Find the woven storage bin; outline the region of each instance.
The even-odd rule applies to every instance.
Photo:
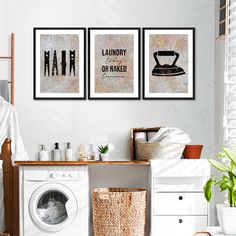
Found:
[[[160,159],[180,159],[184,150],[185,146],[184,144],[169,143],[159,142],[138,142],[140,143],[136,143],[136,156],[137,160],[141,160]]]
[[[147,192],[145,189],[141,189],[133,188],[135,189],[125,188],[98,188],[93,191],[92,196],[93,217],[94,229],[94,235],[97,236],[145,236],[146,211],[147,197]]]

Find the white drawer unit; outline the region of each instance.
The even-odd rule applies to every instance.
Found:
[[[195,231],[205,231],[208,225],[209,219],[209,207],[204,197],[203,186],[210,175],[210,166],[207,160],[184,160],[156,160],[151,162],[151,236],[168,236],[166,235],[174,236],[192,236]]]

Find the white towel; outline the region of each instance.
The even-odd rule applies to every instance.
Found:
[[[0,96],[4,98],[8,103],[9,101],[9,87],[8,80],[0,80]]]
[[[144,132],[138,132],[134,134],[134,138],[135,142],[146,142],[147,140],[146,133]]]
[[[0,232],[4,232],[5,228],[4,212],[4,196],[3,181],[3,171],[2,166],[3,162],[4,161],[0,160]]]
[[[4,142],[6,138],[7,138],[11,139],[11,143],[12,161],[21,160],[27,160],[29,159],[27,154],[25,151],[23,143],[20,132],[17,114],[14,106],[13,106],[7,102],[1,97],[0,98],[0,148]],[[0,149],[0,154],[1,152],[1,148]]]
[[[172,143],[183,144],[187,144],[191,142],[191,140],[188,134],[181,130],[182,129],[177,128],[167,127],[162,127],[164,128],[160,128],[158,132],[148,141],[151,142],[161,142]]]

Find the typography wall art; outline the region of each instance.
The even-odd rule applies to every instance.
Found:
[[[140,75],[139,71],[140,67],[140,28],[88,28],[89,38],[89,79],[88,77],[89,85],[89,99],[140,99],[140,94],[139,88],[140,80]]]

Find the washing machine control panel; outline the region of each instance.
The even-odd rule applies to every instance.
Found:
[[[48,178],[52,180],[78,180],[82,177],[82,173],[74,171],[49,171],[49,173]]]

